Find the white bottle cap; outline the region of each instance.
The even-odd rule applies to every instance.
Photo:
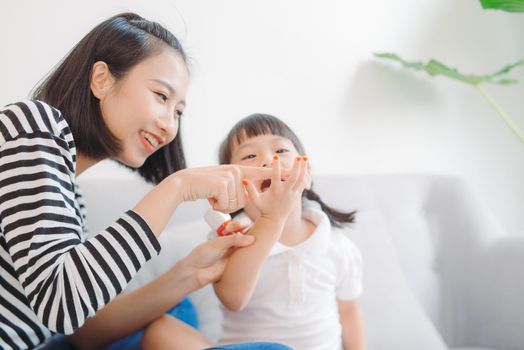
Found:
[[[213,210],[211,207],[205,214],[204,217],[205,220],[212,229],[216,232],[219,227],[225,222],[229,220],[231,220],[231,216],[228,214]]]

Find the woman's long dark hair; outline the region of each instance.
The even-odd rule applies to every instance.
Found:
[[[147,20],[134,13],[123,13],[112,17],[101,23],[91,30],[69,53],[35,90],[31,97],[45,102],[59,110],[67,121],[72,132],[77,150],[89,157],[97,160],[115,156],[121,149],[120,141],[109,130],[102,117],[99,100],[91,93],[90,83],[93,64],[98,61],[104,61],[108,66],[110,71],[117,81],[125,76],[135,65],[169,47],[175,50],[187,64],[187,57],[178,39],[170,32],[158,23]],[[157,183],[172,173],[186,167],[179,126],[178,134],[172,142],[148,157],[143,165],[135,170],[148,182]]]
[[[232,156],[231,149],[234,143],[239,144],[249,138],[261,135],[275,135],[283,137],[291,141],[299,154],[304,155],[305,150],[302,144],[294,132],[281,120],[271,115],[265,114],[253,114],[244,118],[234,125],[221,145],[219,151],[219,160],[220,164],[230,164]],[[354,222],[356,211],[348,212],[344,212],[333,208],[324,203],[320,197],[311,189],[303,191],[303,197],[317,202],[328,217],[332,225],[336,227],[340,227],[346,224]]]

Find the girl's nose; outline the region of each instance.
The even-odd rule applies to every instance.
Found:
[[[264,167],[270,167],[271,165],[274,154],[272,153],[267,153],[269,154],[265,154],[262,159],[262,163],[261,166]]]

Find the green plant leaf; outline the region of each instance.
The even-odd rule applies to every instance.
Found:
[[[524,0],[480,0],[481,5],[485,9],[495,9],[502,10],[508,12],[524,12]]]
[[[450,67],[439,61],[432,58],[427,64],[420,62],[410,62],[393,53],[383,52],[385,53],[375,53],[376,57],[400,62],[404,67],[421,71],[425,71],[432,76],[440,75],[472,85],[477,85],[484,82],[488,83],[504,85],[513,84],[517,82],[517,80],[509,78],[501,78],[515,68],[524,64],[524,58],[512,64],[504,66],[504,67],[494,73],[485,75],[464,74],[460,72],[455,68]]]
[[[448,67],[448,66],[436,60],[432,59],[426,64],[419,62],[412,62],[402,59],[398,54],[385,52],[383,53],[375,53],[374,55],[379,58],[393,60],[401,63],[404,67],[415,70],[424,71],[433,76],[437,75],[441,75],[473,85],[481,93],[484,98],[502,119],[520,141],[524,144],[524,135],[509,116],[500,106],[483,88],[481,83],[485,82],[506,85],[516,83],[516,80],[508,78],[500,78],[515,68],[524,64],[524,58],[512,64],[506,66],[492,74],[484,75],[468,75],[460,73],[457,69]]]

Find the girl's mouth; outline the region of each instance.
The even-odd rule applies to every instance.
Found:
[[[262,182],[260,186],[260,191],[263,192],[267,191],[269,188],[271,184],[271,180],[269,179],[267,179],[263,181]]]

